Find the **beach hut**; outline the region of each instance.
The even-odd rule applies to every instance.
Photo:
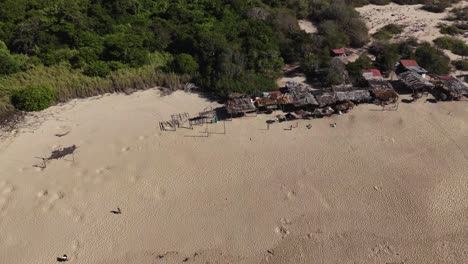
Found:
[[[248,97],[242,94],[236,94],[230,94],[227,101],[226,102],[226,109],[227,113],[233,116],[243,115],[247,113],[251,113],[256,112],[256,108],[251,98]]]
[[[309,85],[301,83],[292,82],[288,82],[286,83],[287,93],[288,93],[290,97],[288,97],[288,103],[293,105],[293,106],[298,108],[301,107],[311,107],[318,106],[319,104],[313,94],[312,95],[313,89]]]
[[[371,90],[378,89],[389,89],[393,90],[394,89],[392,85],[389,82],[384,79],[381,73],[378,69],[364,69],[362,75],[367,84]]]
[[[423,76],[413,71],[406,71],[397,75],[399,79],[407,88],[412,90],[413,94],[420,93],[424,93],[429,91],[433,89],[434,85],[430,82],[426,80]]]
[[[438,76],[433,82],[435,86],[431,93],[439,100],[460,100],[467,96],[468,96],[468,87],[459,79],[455,77],[451,76]]]
[[[409,71],[413,72],[425,78],[428,71],[418,65],[418,63],[414,60],[401,60],[398,65],[397,69],[397,73],[401,73]]]
[[[280,91],[272,91],[268,92],[264,92],[263,97],[260,97],[256,98],[255,103],[256,107],[260,110],[265,111],[269,111],[278,109],[279,104],[277,99],[280,97],[281,93]]]
[[[336,99],[338,102],[342,102],[349,101],[356,103],[366,103],[371,101],[372,99],[370,92],[367,90],[354,90],[352,91],[340,92],[336,92]]]
[[[342,48],[338,49],[333,49],[331,50],[334,57],[345,57],[346,55],[346,50]]]
[[[325,91],[321,90],[323,91],[314,91],[314,95],[318,104],[320,107],[331,106],[337,103],[338,101],[337,97],[335,92],[331,91]]]

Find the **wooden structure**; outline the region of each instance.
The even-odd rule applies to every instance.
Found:
[[[315,91],[314,94],[317,101],[320,107],[330,106],[335,104],[339,101],[338,100],[336,96],[336,93],[332,91],[325,91],[321,90],[323,91]]]
[[[370,92],[367,90],[354,90],[352,91],[340,92],[336,92],[336,98],[338,102],[342,102],[349,101],[356,103],[363,103],[370,102],[372,99]]]
[[[389,89],[393,90],[394,89],[392,85],[387,81],[384,79],[381,73],[378,69],[365,69],[367,70],[363,70],[363,74],[362,75],[364,79],[367,83],[369,87],[371,90],[376,89]]]
[[[435,86],[431,93],[439,100],[462,100],[466,96],[468,96],[468,88],[462,81],[455,77],[451,76],[438,76],[433,82]]]
[[[338,57],[345,57],[346,55],[346,50],[343,48],[339,49],[332,49],[331,51],[333,55],[333,56]]]
[[[425,78],[428,71],[423,68],[419,66],[415,60],[401,60],[398,65],[397,69],[397,73],[401,73],[406,72],[408,71],[413,72]]]
[[[253,113],[257,110],[254,104],[250,98],[244,95],[240,94],[231,94],[226,102],[226,112],[232,116],[235,115],[244,115],[248,113]]]
[[[400,73],[398,76],[400,80],[405,86],[413,91],[413,94],[420,93],[425,93],[433,89],[435,87],[434,86],[431,82],[427,81],[424,77],[415,72],[411,71],[405,71],[407,72]]]
[[[318,106],[319,104],[313,94],[313,88],[308,85],[300,83],[292,82],[287,82],[286,85],[287,90],[290,97],[286,97],[288,98],[288,104],[292,104],[295,107],[311,107]]]

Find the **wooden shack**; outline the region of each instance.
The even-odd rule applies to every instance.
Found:
[[[301,83],[292,82],[288,82],[286,83],[287,93],[291,96],[286,98],[290,99],[287,102],[295,107],[314,107],[319,105],[319,104],[313,94],[312,95],[313,89],[309,85]]]
[[[384,79],[381,73],[378,69],[365,69],[367,70],[363,70],[363,74],[362,75],[367,84],[371,90],[378,89],[394,89],[392,85],[387,81]]]
[[[338,101],[337,97],[335,92],[328,90],[324,90],[320,91],[314,91],[314,95],[319,106],[322,107],[335,105]]]
[[[232,116],[236,116],[243,115],[247,113],[251,113],[256,112],[256,108],[250,97],[240,94],[230,94],[227,101],[226,102],[226,112]]]
[[[435,87],[434,86],[431,82],[427,81],[424,77],[415,72],[411,71],[407,71],[399,74],[398,73],[398,77],[401,82],[409,89],[410,89],[415,93],[422,93],[427,92],[433,89]]]
[[[366,103],[372,101],[371,93],[367,90],[354,90],[352,91],[340,92],[336,92],[336,98],[338,102],[342,102],[349,101],[356,103]]]
[[[415,60],[401,60],[398,65],[397,68],[396,72],[400,74],[401,73],[406,72],[408,71],[413,72],[425,78],[428,71],[423,68],[420,66],[418,64]]]
[[[431,93],[439,100],[460,100],[467,96],[468,96],[468,87],[459,79],[455,77],[451,76],[438,76],[433,82],[435,86]]]
[[[266,92],[263,97],[256,98],[255,103],[255,105],[259,110],[264,111],[274,110],[278,109],[279,104],[277,99],[281,96],[281,92],[279,91],[269,91],[271,92]]]

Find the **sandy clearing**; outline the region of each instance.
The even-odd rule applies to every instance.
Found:
[[[448,8],[444,13],[433,13],[421,9],[421,5],[399,5],[392,3],[384,6],[374,5],[367,5],[356,9],[364,20],[371,34],[375,33],[384,26],[392,23],[404,26],[404,32],[395,37],[395,40],[404,40],[410,37],[414,37],[420,41],[424,41],[431,42],[435,39],[442,36],[438,27],[439,24],[451,25],[453,22],[445,20],[452,8]],[[452,60],[461,59],[461,57],[446,50],[446,53]],[[463,7],[468,5],[467,1],[462,1],[459,3],[454,5],[454,7]],[[456,37],[468,42],[468,35],[458,36]]]
[[[318,31],[317,28],[310,20],[306,19],[299,19],[298,22],[300,29],[308,33],[312,34],[317,32]]]
[[[51,263],[64,253],[71,257],[70,263],[214,263],[387,263],[468,263],[467,243],[468,187],[468,108],[466,102],[401,104],[398,112],[382,112],[374,105],[361,105],[349,114],[330,118],[298,122],[299,127],[291,131],[283,129],[290,124],[275,124],[267,131],[265,122],[270,116],[237,119],[225,123],[228,133],[213,135],[207,138],[184,136],[201,134],[202,128],[161,133],[156,123],[177,112],[196,113],[206,107],[218,105],[197,96],[178,92],[161,98],[156,90],[149,90],[128,95],[108,95],[98,98],[79,100],[49,109],[36,115],[43,121],[34,128],[23,129],[14,137],[0,144],[0,263]],[[64,160],[52,161],[45,170],[33,167],[38,161],[35,157],[47,154],[56,146],[68,146],[76,143],[79,148],[74,161]],[[222,131],[224,123],[207,127],[212,131]],[[122,208],[122,214],[116,215],[109,213],[117,207]],[[337,128],[330,128],[330,122],[338,122]],[[60,138],[53,134],[71,132]],[[310,123],[313,129],[304,127]]]

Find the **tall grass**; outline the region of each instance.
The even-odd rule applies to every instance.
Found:
[[[97,95],[105,93],[122,92],[145,89],[157,86],[162,86],[170,88],[174,90],[180,88],[183,83],[187,82],[191,78],[188,76],[181,76],[171,73],[166,73],[161,70],[161,65],[155,63],[138,68],[129,68],[116,71],[104,78],[98,77],[91,77],[84,75],[81,71],[72,69],[68,64],[61,64],[50,67],[38,66],[28,71],[14,74],[0,78],[0,116],[15,109],[11,104],[10,98],[15,90],[22,89],[29,86],[44,85],[50,85],[56,88],[58,102],[63,102],[75,98],[83,98]]]

